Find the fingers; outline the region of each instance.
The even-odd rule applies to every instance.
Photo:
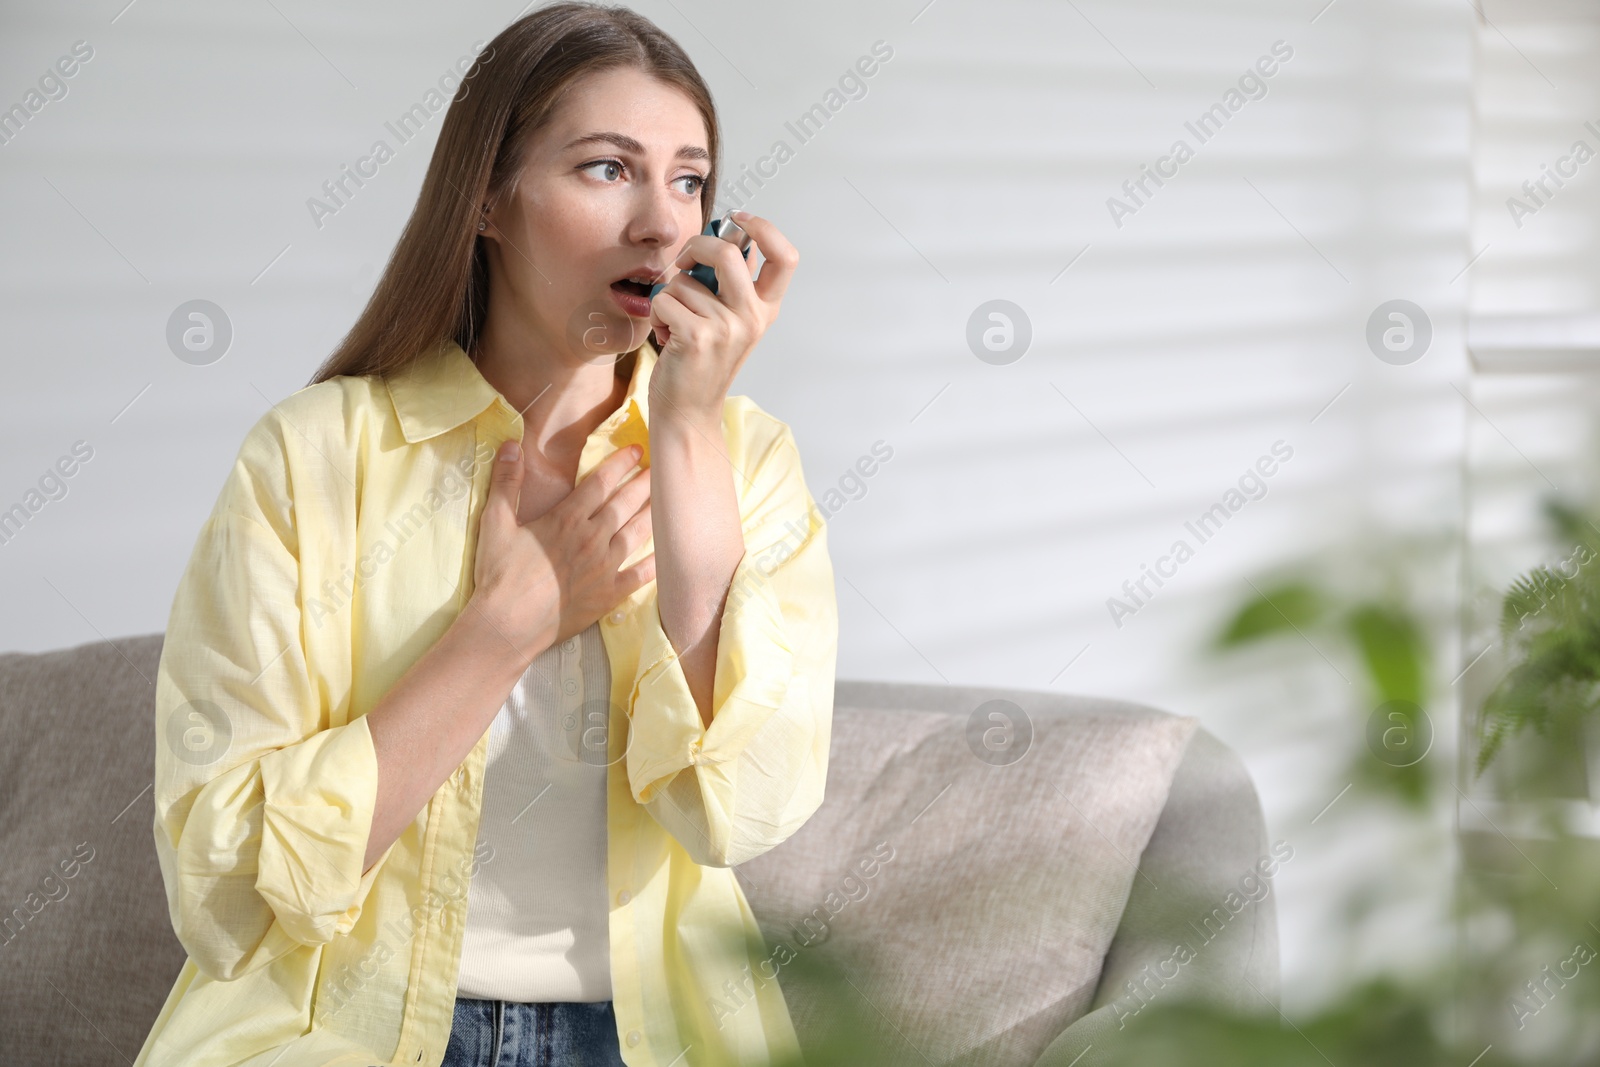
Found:
[[[676,276],[652,301],[652,323],[664,348],[673,335],[680,334],[686,339],[695,337],[709,323],[740,318],[741,309],[754,301],[753,295],[737,296],[735,285],[719,283],[719,295],[714,295],[697,280],[684,273]],[[748,289],[750,280],[742,275],[738,281]],[[725,279],[727,268],[723,268],[718,277]]]
[[[643,450],[635,444],[615,451],[606,457],[581,481],[567,498],[582,517],[591,518],[605,505],[622,479],[639,462]]]
[[[512,439],[503,443],[498,450],[492,472],[486,507],[486,515],[498,514],[515,522],[519,503],[523,472],[519,441]]]
[[[661,299],[675,279],[676,273],[667,278],[661,289],[650,300],[649,324],[658,348],[665,348],[673,323],[663,314],[665,302]],[[681,307],[673,302],[678,315],[682,314]]]
[[[781,301],[800,261],[798,251],[771,222],[759,216],[747,215],[735,219],[750,235],[765,260],[753,284],[755,294],[768,303]]]
[[[731,296],[730,287],[719,281],[719,295],[712,294],[708,288],[685,271],[675,276],[658,296],[667,295],[696,314],[710,318],[717,314],[717,304],[723,303],[722,296]],[[726,268],[718,268],[719,279],[726,278]]]
[[[636,564],[618,572],[617,587],[619,598],[625,597],[644,585],[654,580],[656,576],[655,553],[652,552]]]
[[[648,502],[651,490],[651,470],[645,469],[621,485],[590,518],[602,522],[604,533],[611,534]]]
[[[611,550],[618,563],[628,558],[644,544],[652,535],[652,515],[650,505],[647,500],[616,532],[611,538]]]
[[[672,295],[670,288],[663,288],[651,301],[650,322],[662,349],[666,348],[674,331],[679,327],[688,328],[695,317],[694,313]]]
[[[715,303],[721,303],[737,312],[748,307],[757,299],[747,260],[741,255],[738,247],[728,241],[707,235],[699,235],[689,241],[676,262],[682,271],[668,286],[680,301],[700,314],[710,316]],[[697,262],[714,268],[719,290],[714,294],[687,273]]]

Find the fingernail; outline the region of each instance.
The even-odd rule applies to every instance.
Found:
[[[732,217],[737,220],[742,221],[748,220],[752,215],[747,211],[741,210],[737,210],[732,213]]]
[[[502,447],[501,458],[501,462],[514,462],[520,458],[520,443],[514,440],[510,440]]]

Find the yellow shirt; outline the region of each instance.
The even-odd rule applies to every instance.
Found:
[[[404,374],[335,377],[297,391],[250,429],[176,591],[156,681],[155,841],[175,933],[189,955],[134,1067],[439,1065],[451,1030],[469,882],[478,865],[493,862],[493,841],[477,842],[488,733],[368,873],[361,870],[378,788],[375,748],[364,716],[462,611],[472,590],[477,531],[497,447],[523,433],[522,417],[452,341]],[[808,492],[790,428],[740,395],[724,403],[723,436],[733,466],[745,543],[719,627],[711,726],[705,728],[658,613],[656,582],[647,583],[599,621],[613,676],[610,699],[587,708],[586,744],[607,763],[607,893],[614,1007],[623,1059],[633,1067],[769,1064],[800,1056],[777,976],[785,944],[770,952],[731,868],[778,845],[805,823],[823,801],[832,718],[838,616],[823,514]],[[624,403],[587,438],[576,476],[581,480],[614,449],[648,442],[648,382],[657,351],[640,347]],[[653,551],[652,539],[625,566]]]

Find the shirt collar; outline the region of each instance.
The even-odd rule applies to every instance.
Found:
[[[409,444],[423,441],[457,427],[499,402],[520,430],[521,416],[498,390],[486,380],[474,362],[454,340],[448,340],[409,367],[384,376],[405,439]],[[647,339],[639,346],[627,392],[621,404],[596,429],[616,439],[636,440],[648,431],[648,390],[650,376],[658,353]]]

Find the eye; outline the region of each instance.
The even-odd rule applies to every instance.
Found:
[[[581,171],[586,171],[601,166],[622,169],[623,165],[619,160],[611,159],[603,159],[584,165],[578,169]]]
[[[694,196],[698,195],[705,186],[706,182],[705,178],[695,174],[681,176],[676,181],[683,182],[687,181],[693,183],[692,187],[686,191],[687,195]]]

